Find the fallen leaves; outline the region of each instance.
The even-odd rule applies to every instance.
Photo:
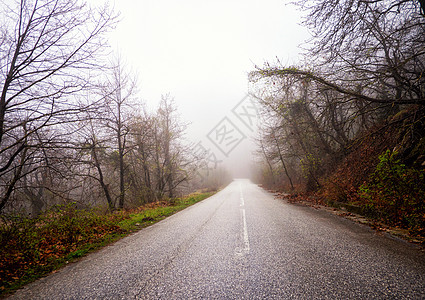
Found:
[[[6,290],[18,281],[26,280],[34,274],[47,272],[53,270],[54,266],[61,263],[67,256],[92,243],[100,242],[109,235],[122,232],[121,228],[116,225],[126,217],[122,214],[103,215],[88,211],[82,211],[71,207],[62,207],[57,211],[50,211],[36,219],[31,219],[23,217],[13,217],[0,227],[0,242],[2,246],[0,250],[0,290]]]

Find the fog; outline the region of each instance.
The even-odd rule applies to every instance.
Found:
[[[300,50],[298,46],[307,40],[309,33],[299,24],[301,15],[288,1],[279,0],[259,1],[202,1],[196,0],[173,1],[169,0],[153,1],[127,1],[114,2],[115,9],[121,13],[121,20],[116,29],[110,36],[110,42],[115,51],[119,53],[129,67],[138,75],[139,87],[139,96],[149,109],[154,109],[163,94],[169,93],[173,96],[182,121],[189,123],[186,136],[186,142],[208,151],[213,160],[209,166],[213,168],[223,164],[235,177],[247,177],[252,159],[252,152],[255,148],[252,138],[255,134],[255,109],[246,96],[248,87],[247,73],[257,65],[261,66],[266,61],[275,61],[277,57],[282,63],[295,64],[299,59]],[[222,134],[231,131],[232,138]]]

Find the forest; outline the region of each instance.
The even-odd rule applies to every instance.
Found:
[[[156,109],[148,109],[139,95],[137,75],[125,64],[125,59],[111,50],[106,37],[118,24],[119,16],[110,6],[94,7],[76,0],[50,1],[11,1],[9,5],[3,5],[0,56],[1,84],[0,113],[0,212],[2,216],[18,212],[36,216],[54,205],[74,203],[78,208],[103,207],[109,211],[137,206],[186,194],[203,187],[216,188],[229,179],[225,176],[212,174],[206,179],[199,170],[205,163],[202,155],[194,154],[190,144],[185,141],[186,122],[180,119],[175,101],[170,94],[164,94]],[[425,6],[423,1],[354,1],[319,0],[294,3],[305,13],[304,24],[313,35],[305,45],[304,58],[298,65],[285,65],[278,60],[267,62],[249,73],[250,93],[260,104],[261,127],[256,141],[258,162],[253,171],[255,180],[267,187],[306,197],[320,203],[345,203],[358,206],[363,213],[400,227],[423,233],[425,213],[423,194],[425,190],[424,170],[425,162],[424,122]]]
[[[257,139],[259,167],[256,171],[255,179],[266,187],[290,193],[292,198],[302,197],[315,203],[344,205],[383,223],[409,230],[414,235],[424,235],[425,219],[425,138],[425,5],[423,1],[409,1],[379,0],[375,1],[333,0],[296,2],[306,14],[304,24],[313,34],[305,50],[304,62],[297,65],[284,65],[279,60],[259,66],[249,74],[251,94],[261,103],[262,128]]]
[[[164,93],[156,108],[149,108],[140,96],[137,75],[108,44],[108,35],[118,24],[120,17],[108,4],[96,7],[79,0],[13,0],[0,2],[0,242],[0,293],[9,292],[54,270],[83,255],[164,218],[211,195],[231,179],[223,169],[210,170],[204,153],[194,153],[193,146],[185,138],[188,123],[180,118],[173,95]],[[342,206],[377,221],[406,230],[413,236],[425,237],[425,1],[421,0],[304,0],[293,3],[304,13],[304,24],[313,36],[304,46],[303,60],[296,65],[287,65],[276,59],[255,67],[248,75],[250,95],[259,103],[260,128],[257,137],[256,163],[252,172],[253,180],[267,189],[285,193],[290,201],[309,201],[315,204]]]
[[[117,26],[120,16],[107,4],[97,7],[80,0],[53,0],[37,1],[0,1],[0,233],[0,294],[8,292],[51,272],[80,257],[142,228],[150,225],[211,195],[221,186],[230,180],[222,171],[205,170],[204,153],[193,154],[193,146],[185,138],[187,123],[180,118],[174,98],[168,92],[163,95],[156,108],[151,108],[140,98],[137,73],[125,63],[125,58],[114,52],[108,42],[108,35]]]
[[[3,6],[0,54],[1,87],[0,110],[0,212],[2,216],[18,212],[36,216],[54,205],[74,203],[78,208],[102,207],[110,211],[137,206],[186,194],[203,187],[217,187],[229,179],[219,174],[206,180],[198,170],[205,162],[201,156],[195,155],[184,137],[187,123],[180,119],[173,97],[164,93],[157,109],[149,109],[139,97],[137,76],[125,63],[125,59],[113,52],[108,44],[107,35],[117,25],[119,17],[110,6],[94,7],[76,0],[50,1],[13,1]],[[278,60],[265,63],[249,73],[250,93],[260,104],[261,129],[256,141],[258,163],[254,171],[254,179],[268,188],[277,189],[324,203],[345,203],[359,207],[362,212],[385,222],[423,234],[425,218],[424,194],[425,190],[424,170],[425,164],[424,120],[425,8],[423,1],[397,1],[393,0],[355,1],[318,0],[294,3],[305,13],[304,24],[312,33],[312,39],[306,43],[303,62],[296,65],[285,65]]]
[[[107,5],[96,8],[77,0],[52,1],[11,1],[9,6],[3,5],[0,38],[0,86],[1,90],[0,107],[0,213],[4,215],[19,212],[36,216],[54,205],[73,203],[79,208],[105,207],[110,210],[128,208],[156,201],[180,196],[201,187],[196,171],[201,161],[201,157],[194,157],[189,144],[184,141],[186,123],[180,119],[173,97],[165,93],[156,109],[147,108],[139,97],[137,75],[125,64],[125,58],[113,52],[108,44],[107,35],[117,24],[120,16]]]

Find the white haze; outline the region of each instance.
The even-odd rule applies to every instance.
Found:
[[[140,96],[150,109],[154,109],[163,94],[169,93],[173,96],[182,120],[190,122],[186,136],[189,141],[195,144],[199,142],[217,156],[235,176],[241,177],[246,176],[254,147],[250,138],[253,134],[231,111],[246,95],[248,86],[247,73],[267,61],[275,61],[277,57],[282,63],[293,64],[299,60],[299,45],[306,41],[309,35],[306,29],[299,25],[301,21],[300,14],[288,1],[278,0],[254,1],[229,1],[183,0],[179,1],[163,0],[147,0],[139,1],[122,0],[114,2],[115,9],[121,13],[121,21],[110,37],[111,44],[125,61],[127,65],[138,74]],[[206,136],[224,117],[228,117],[247,137],[226,156],[216,148]]]

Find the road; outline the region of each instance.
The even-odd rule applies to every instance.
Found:
[[[385,235],[378,234],[367,227],[333,215],[328,212],[286,203],[247,180],[240,179],[234,181],[227,187],[215,195],[150,227],[144,229],[75,263],[70,264],[58,272],[35,282],[16,292],[10,299],[425,299],[425,254],[415,246]]]

